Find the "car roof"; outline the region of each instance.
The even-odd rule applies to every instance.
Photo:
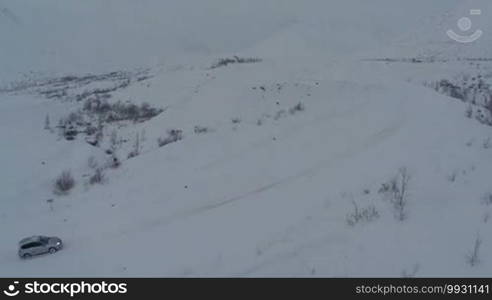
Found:
[[[19,240],[19,245],[22,245],[33,242],[39,242],[42,238],[46,238],[43,236],[39,236],[39,235],[37,236],[33,236],[25,238],[20,241]]]

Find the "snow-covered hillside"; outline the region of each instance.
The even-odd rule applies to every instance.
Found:
[[[482,21],[484,40],[466,46],[442,41],[444,33],[433,28],[424,34],[423,24],[441,24],[465,8],[463,1],[341,1],[233,1],[219,0],[197,1],[35,1],[0,1],[0,32],[5,42],[0,49],[0,158],[0,276],[390,276],[488,276],[492,273],[491,240],[492,188],[492,127],[488,125],[489,86],[492,82],[492,62],[486,54],[492,45],[490,24]],[[17,257],[17,241],[33,234],[56,235],[63,239],[66,247],[59,253],[23,260]],[[57,177],[68,169],[76,184],[66,191],[54,190]],[[482,8],[482,17],[491,12],[487,2],[470,1],[470,9]],[[428,43],[434,35],[437,43]]]

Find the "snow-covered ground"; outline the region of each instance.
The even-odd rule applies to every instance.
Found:
[[[492,13],[492,4],[482,0],[402,1],[379,0],[239,1],[214,0],[200,1],[115,0],[101,1],[0,1],[0,83],[0,276],[390,276],[490,276],[492,272],[492,184],[492,127],[465,116],[470,105],[429,88],[430,82],[480,76],[485,84],[492,84],[492,56],[486,56],[492,45],[492,24],[486,16]],[[163,111],[155,117],[139,121],[103,122],[103,139],[97,147],[87,143],[94,138],[81,132],[71,141],[59,134],[58,121],[78,111],[93,123],[98,118],[83,110],[85,102],[108,95],[108,103],[146,103]],[[456,16],[481,7],[480,25],[485,36],[474,44],[462,45],[449,42],[441,28],[456,28]],[[61,236],[66,247],[58,253],[21,261],[17,255],[17,241],[33,234]],[[404,220],[400,220],[391,192],[383,192],[382,186],[400,175],[403,167],[410,176],[404,197]],[[122,166],[104,169],[104,184],[89,184],[96,163],[102,168],[113,156],[106,153],[115,134],[120,142],[113,146]],[[64,195],[53,193],[54,180],[65,170],[70,170],[77,184]],[[221,57],[235,60],[234,55],[262,61],[211,68]],[[182,139],[159,148],[158,141],[172,129],[182,130]],[[475,261],[470,263],[477,239],[481,241]],[[138,156],[129,157],[138,136]],[[367,212],[354,219],[354,206]]]

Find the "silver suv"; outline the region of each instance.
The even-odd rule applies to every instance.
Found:
[[[35,236],[22,239],[19,243],[19,248],[18,253],[21,258],[29,258],[33,256],[42,254],[46,253],[50,253],[52,254],[62,249],[63,245],[61,239],[57,237]]]

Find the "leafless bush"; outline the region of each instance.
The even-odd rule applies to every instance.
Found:
[[[467,108],[465,112],[465,116],[468,118],[472,118],[473,116],[473,108],[471,104],[470,103],[467,107]]]
[[[278,120],[284,117],[285,115],[286,117],[286,111],[284,109],[280,109],[282,110],[277,111],[274,117],[274,120]]]
[[[297,112],[301,112],[305,110],[305,107],[303,103],[301,102],[299,102],[299,103],[289,109],[289,113],[292,115],[296,114]]]
[[[235,56],[232,58],[224,58],[220,59],[215,63],[211,66],[211,69],[219,68],[220,67],[224,67],[230,64],[234,64],[239,63],[239,64],[250,63],[257,63],[263,61],[259,58],[243,58]]]
[[[93,142],[91,144],[95,146],[99,146],[101,143],[104,137],[104,124],[102,118],[98,118],[97,121],[97,125],[95,126],[96,130],[94,134]]]
[[[47,130],[51,130],[50,122],[50,118],[48,114],[47,114],[45,118],[44,125],[44,129]]]
[[[448,181],[453,182],[455,182],[457,178],[458,173],[457,171],[453,171],[452,173],[447,176]]]
[[[83,109],[87,114],[100,116],[106,122],[113,122],[129,120],[135,122],[148,120],[163,112],[163,109],[159,109],[151,107],[150,104],[144,102],[139,106],[132,103],[119,101],[115,103],[108,103],[105,99],[93,98],[89,98],[84,102]]]
[[[66,117],[66,121],[71,124],[79,124],[83,122],[84,120],[84,119],[83,115],[81,111],[75,111],[77,112],[72,112]]]
[[[107,101],[106,99],[101,99],[98,97],[92,97],[94,98],[90,98],[86,99],[83,105],[83,110],[86,112],[99,115],[103,115],[111,111],[111,106]]]
[[[397,176],[395,180],[397,189],[395,191],[394,189],[393,204],[396,211],[398,220],[403,221],[407,215],[406,211],[408,191],[408,185],[410,178],[406,168],[401,168],[399,171]]]
[[[402,167],[398,171],[397,175],[388,182],[383,184],[379,191],[387,197],[393,206],[397,220],[402,221],[406,219],[407,215],[406,209],[408,202],[408,188],[410,177],[406,168]]]
[[[354,226],[360,222],[370,222],[375,220],[379,218],[379,214],[374,205],[370,205],[367,207],[363,208],[359,208],[359,207],[355,201],[352,201],[353,207],[354,205],[354,210],[349,214],[347,215],[346,220],[347,224],[351,226]]]
[[[109,122],[114,122],[119,121],[130,120],[135,122],[141,119],[148,119],[154,116],[154,113],[152,113],[148,110],[148,105],[145,106],[146,108],[138,106],[132,103],[127,103],[117,102],[111,105],[110,110],[107,114],[106,121]]]
[[[473,267],[477,266],[480,262],[480,248],[482,244],[482,240],[479,234],[476,238],[475,240],[473,249],[470,252],[466,257],[466,260],[469,265]]]
[[[101,168],[97,168],[96,167],[95,172],[89,179],[89,183],[92,185],[96,184],[100,184],[104,183],[105,179],[105,177],[104,170]]]
[[[492,193],[487,193],[483,196],[482,200],[483,204],[488,205],[492,205]]]
[[[167,135],[166,137],[162,137],[158,139],[158,146],[161,147],[168,145],[168,144],[176,142],[182,140],[183,136],[182,130],[176,129],[170,129],[172,130],[168,130]]]
[[[440,93],[462,101],[469,104],[465,113],[466,117],[472,118],[475,113],[475,119],[484,124],[492,126],[492,86],[486,82],[481,75],[474,76],[462,75],[452,80],[445,79],[438,81],[424,84]]]
[[[68,120],[71,119],[75,119],[77,118],[72,116],[65,119],[60,119],[58,123],[57,127],[59,131],[59,136],[66,139],[70,141],[74,140],[79,133],[79,131],[77,128],[77,124],[71,121]]]
[[[50,211],[54,211],[54,205],[53,207],[54,199],[50,198],[51,199],[47,199],[46,202],[48,203],[50,210]]]
[[[87,123],[85,126],[85,131],[84,131],[86,135],[91,136],[95,135],[98,131],[98,128],[94,126],[90,123]]]
[[[492,141],[490,137],[489,137],[485,139],[483,143],[483,147],[484,149],[488,149],[492,148]]]
[[[490,116],[492,116],[492,93],[491,93],[488,101],[485,107],[488,111]]]
[[[108,163],[107,166],[114,169],[119,168],[117,167],[121,166],[121,162],[117,156],[113,153],[110,158]]]
[[[54,188],[54,192],[57,194],[65,194],[72,189],[75,185],[75,180],[69,170],[67,170],[62,172],[60,176],[55,180]]]
[[[111,132],[110,139],[110,149],[111,153],[115,153],[117,151],[121,144],[121,140],[118,136],[118,134],[116,130],[114,130]]]
[[[134,142],[133,149],[128,155],[128,158],[132,158],[137,156],[139,155],[141,150],[140,135],[139,133],[136,133],[136,137]]]
[[[195,126],[194,129],[194,133],[197,134],[204,134],[209,132],[211,130],[207,127],[201,126]]]
[[[484,223],[488,223],[488,220],[489,222],[491,216],[489,212],[486,212],[483,216],[483,221]]]

